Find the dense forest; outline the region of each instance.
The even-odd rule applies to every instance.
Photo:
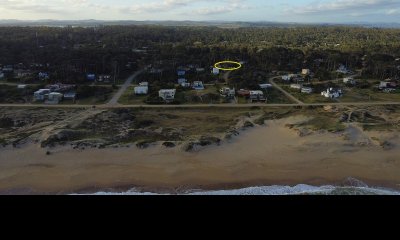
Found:
[[[267,72],[276,71],[298,71],[302,68],[310,68],[322,79],[331,77],[328,74],[342,64],[351,69],[361,69],[364,76],[380,78],[395,77],[400,76],[400,29],[388,29],[329,26],[322,27],[304,26],[283,28],[275,27],[262,28],[256,27],[237,28],[233,29],[213,27],[170,27],[150,26],[104,26],[84,28],[74,27],[0,27],[0,66],[20,64],[24,68],[32,70],[49,72],[53,81],[76,82],[85,81],[85,73],[108,74],[119,74],[133,70],[141,66],[150,64],[163,68],[174,68],[181,65],[194,64],[207,68],[217,61],[227,59],[247,62],[248,67]]]

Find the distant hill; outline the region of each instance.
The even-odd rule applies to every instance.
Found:
[[[29,21],[9,19],[0,20],[0,26],[38,26],[61,27],[71,26],[76,27],[93,27],[103,25],[109,26],[116,25],[148,25],[171,26],[211,26],[225,28],[257,27],[282,27],[315,26],[351,26],[356,27],[379,28],[400,28],[400,23],[369,23],[365,22],[343,23],[299,23],[267,22],[262,22],[218,21],[135,21],[131,20],[111,21],[95,20],[91,19],[87,20],[53,20],[49,19]]]

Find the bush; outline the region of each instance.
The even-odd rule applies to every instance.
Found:
[[[112,88],[108,87],[100,86],[90,86],[82,85],[84,86],[79,86],[77,89],[77,94],[80,98],[97,97],[107,96],[108,94],[112,93]]]

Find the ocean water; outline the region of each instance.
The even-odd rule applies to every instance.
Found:
[[[299,184],[295,186],[280,186],[276,185],[272,186],[261,186],[227,190],[215,190],[211,191],[193,190],[177,193],[179,195],[400,195],[400,191],[381,188],[373,188],[365,186],[333,186],[329,185],[321,186],[314,186],[303,184]],[[91,193],[94,195],[169,195],[165,194],[150,192],[143,192],[134,188],[125,192],[101,192]]]

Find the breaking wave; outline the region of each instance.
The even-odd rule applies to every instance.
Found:
[[[179,195],[400,195],[399,191],[381,188],[374,188],[362,186],[363,187],[355,186],[349,186],[341,187],[328,185],[322,186],[314,186],[303,184],[299,184],[295,186],[280,186],[276,185],[272,186],[262,186],[228,190],[215,190],[209,191],[197,190],[193,190],[177,193]],[[142,191],[134,188],[124,192],[98,192],[92,194],[94,195],[170,195],[168,194],[157,193]]]

